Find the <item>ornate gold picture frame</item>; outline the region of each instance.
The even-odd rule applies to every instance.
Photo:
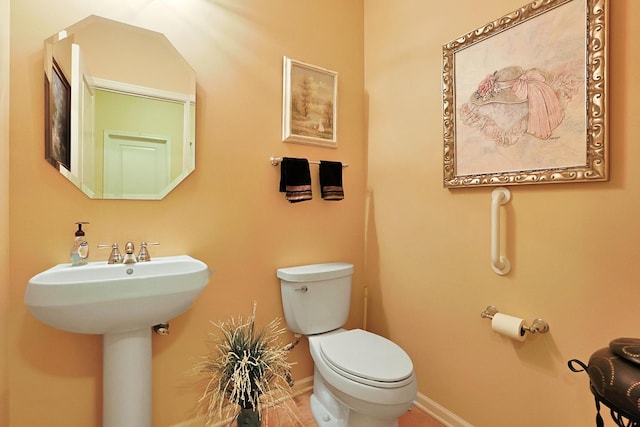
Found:
[[[444,188],[453,188],[482,186],[603,181],[608,179],[607,104],[606,92],[608,7],[607,0],[536,0],[517,10],[443,45]]]

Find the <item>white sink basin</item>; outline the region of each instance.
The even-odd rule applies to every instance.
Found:
[[[89,334],[106,334],[137,330],[164,323],[186,311],[208,283],[210,272],[206,264],[187,255],[166,257],[157,257],[148,262],[132,264],[109,264],[105,262],[91,262],[86,265],[73,267],[69,264],[59,264],[30,278],[25,295],[25,303],[32,314],[41,321],[53,327],[71,332]]]

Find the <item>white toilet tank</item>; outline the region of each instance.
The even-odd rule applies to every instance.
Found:
[[[277,269],[277,277],[281,279],[281,294],[286,324],[291,331],[305,335],[319,334],[341,328],[346,322],[349,314],[353,265],[348,263],[336,262],[283,268]]]

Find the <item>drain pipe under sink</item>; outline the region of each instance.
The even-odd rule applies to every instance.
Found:
[[[153,326],[152,328],[155,333],[159,335],[169,335],[169,322],[164,322],[166,323],[161,323]]]

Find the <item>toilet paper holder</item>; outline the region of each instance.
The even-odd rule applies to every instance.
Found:
[[[524,330],[532,334],[539,333],[546,333],[549,331],[549,327],[548,323],[544,320],[540,318],[535,318],[537,319],[533,320],[531,325],[524,324],[522,327]],[[481,313],[481,317],[488,319],[493,319],[494,315],[498,313],[498,309],[494,306],[490,305]]]

